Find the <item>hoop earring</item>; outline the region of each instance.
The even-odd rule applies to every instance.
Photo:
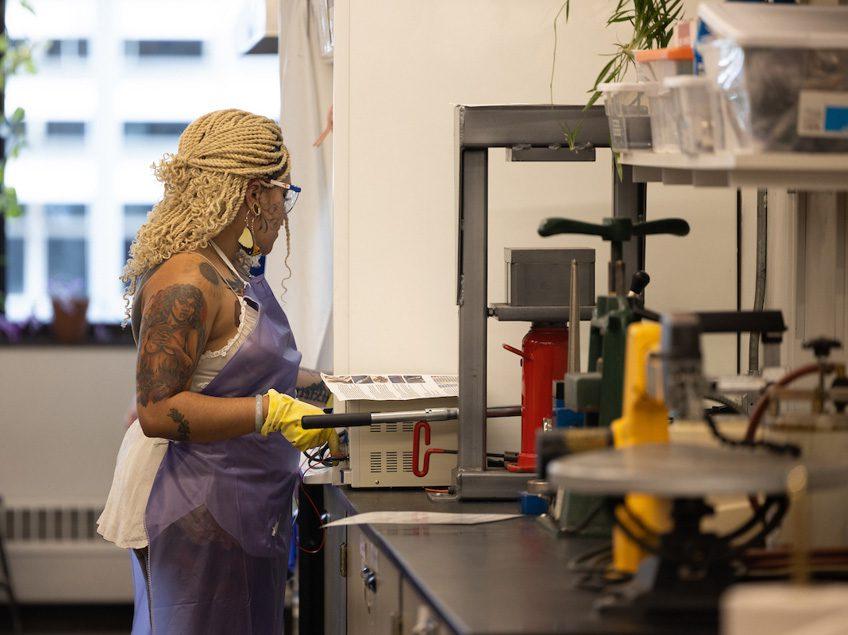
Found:
[[[252,209],[253,217],[248,214],[246,220],[246,224],[244,229],[238,240],[239,245],[251,256],[255,256],[259,255],[261,251],[256,243],[253,231],[253,225],[255,218],[259,216],[261,212],[258,204],[254,204]]]

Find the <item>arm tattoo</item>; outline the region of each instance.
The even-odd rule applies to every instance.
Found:
[[[217,286],[219,282],[219,277],[215,269],[210,264],[206,262],[202,262],[199,266],[200,272],[206,280],[207,280],[212,284]]]
[[[176,284],[159,291],[151,300],[142,319],[137,368],[137,401],[143,406],[161,401],[185,389],[193,373],[206,341],[206,328],[207,306],[202,293],[197,287],[186,284]]]
[[[330,396],[330,391],[322,381],[317,382],[307,386],[297,388],[297,395],[300,400],[316,403],[326,404]]]
[[[178,424],[178,439],[181,441],[188,441],[190,437],[190,429],[188,421],[181,412],[174,408],[171,408],[169,412],[168,416]]]

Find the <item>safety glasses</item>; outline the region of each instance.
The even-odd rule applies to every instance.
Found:
[[[264,182],[273,186],[279,187],[285,190],[284,203],[284,207],[286,214],[291,214],[293,208],[297,200],[302,188],[298,186],[280,181],[272,179]]]

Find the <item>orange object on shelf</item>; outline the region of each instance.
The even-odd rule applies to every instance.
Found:
[[[676,47],[660,49],[641,50],[635,52],[635,58],[638,63],[645,63],[659,61],[692,61],[694,58],[694,52],[692,48],[687,46]]]

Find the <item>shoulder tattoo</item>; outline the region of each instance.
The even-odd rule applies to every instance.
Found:
[[[199,266],[200,272],[206,280],[208,280],[211,284],[216,285],[219,283],[219,276],[217,272],[214,267],[207,262],[201,262]]]
[[[187,284],[175,284],[161,290],[151,299],[142,316],[137,367],[137,395],[139,403],[143,406],[163,400],[185,389],[194,371],[206,341],[206,329],[207,307],[203,294],[197,287]]]

